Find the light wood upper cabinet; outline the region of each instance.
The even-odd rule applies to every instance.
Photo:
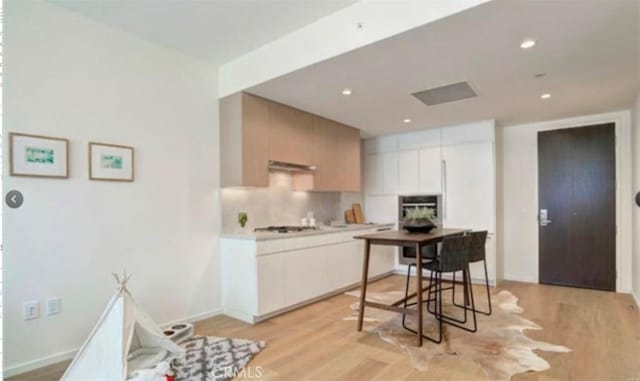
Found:
[[[342,154],[342,164],[339,178],[341,183],[340,191],[360,192],[361,187],[361,144],[359,130],[343,125],[339,125],[340,150]]]
[[[280,104],[273,102],[269,102],[269,159],[271,160],[299,164],[312,165],[312,154],[313,128],[312,115],[296,109]]]
[[[268,167],[269,153],[269,109],[267,100],[244,93],[239,93],[220,99],[221,182],[223,187],[240,186],[269,187],[269,171]]]
[[[313,117],[312,159],[313,165],[317,166],[313,178],[313,190],[329,191],[336,185],[334,180],[336,169],[333,164],[332,156],[330,156],[329,133],[330,125],[331,121],[318,117]]]
[[[359,191],[361,179],[360,163],[361,141],[357,129],[246,93],[237,93],[220,100],[221,183],[223,187],[240,186],[269,187],[269,160],[298,164],[316,166],[316,172],[295,174],[293,183],[296,190],[335,191]]]
[[[324,118],[314,116],[313,121],[312,154],[312,164],[316,166],[316,170],[313,176],[313,185],[312,190],[321,191],[359,191],[361,178],[360,169],[360,159],[361,145],[358,130]]]

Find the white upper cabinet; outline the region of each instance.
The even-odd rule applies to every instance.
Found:
[[[413,150],[409,151],[402,151],[398,153],[398,194],[414,194],[419,192],[420,173],[419,170],[419,162],[418,158],[419,154],[418,150]]]
[[[372,139],[366,140],[364,144],[365,154],[375,153],[392,152],[397,152],[398,148],[398,138],[395,134],[391,136],[384,136]]]
[[[441,146],[442,140],[442,129],[438,128],[412,132],[398,135],[398,148],[400,151],[405,150],[418,150],[427,147],[437,147]]]
[[[365,153],[365,193],[369,195],[373,195],[396,194],[398,186],[398,138],[394,135],[367,140],[364,145]]]
[[[398,189],[398,152],[384,152],[382,153],[371,153],[366,155],[365,164],[365,173],[366,179],[365,184],[366,190],[366,194],[375,195],[396,194]]]
[[[442,146],[450,145],[461,144],[472,142],[485,141],[495,141],[495,120],[487,120],[460,125],[442,128]]]
[[[442,149],[439,145],[435,147],[424,148],[419,151],[418,159],[419,161],[419,192],[422,194],[438,194],[442,192]]]
[[[378,153],[372,153],[370,154],[366,154],[365,159],[365,190],[366,194],[382,194],[384,191],[384,183],[383,160],[383,155]]]
[[[383,176],[383,194],[396,194],[398,189],[398,152],[386,152],[382,154]]]
[[[443,214],[445,227],[457,227],[494,232],[495,200],[494,148],[492,141],[480,142],[445,146],[442,153],[444,166],[443,181]]]

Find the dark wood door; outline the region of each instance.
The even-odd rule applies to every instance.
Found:
[[[612,123],[543,132],[538,132],[539,240],[539,282],[614,291],[616,284],[616,187],[615,164],[615,125]],[[546,210],[549,222],[545,221],[542,213]]]

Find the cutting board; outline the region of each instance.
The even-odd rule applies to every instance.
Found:
[[[358,203],[354,203],[352,206],[353,213],[355,218],[355,223],[359,224],[363,224],[364,222],[364,218],[361,205]]]
[[[347,224],[354,224],[356,220],[354,214],[353,209],[347,209],[349,210],[345,210],[345,220]]]

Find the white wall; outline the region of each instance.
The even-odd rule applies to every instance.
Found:
[[[504,239],[500,246],[504,252],[498,255],[504,259],[504,279],[538,283],[538,229],[537,212],[538,208],[537,179],[537,133],[541,131],[583,126],[592,124],[616,122],[617,148],[616,146],[617,216],[618,229],[616,263],[618,273],[617,290],[621,292],[629,292],[631,288],[631,155],[630,132],[630,112],[618,112],[504,127],[502,133],[502,193],[503,197],[502,212],[503,233],[498,235]]]
[[[83,342],[114,290],[115,283],[110,273],[125,269],[133,274],[130,289],[140,305],[159,323],[211,315],[220,307],[217,233],[219,229],[217,69],[175,52],[97,23],[45,2],[5,0],[4,68],[5,82],[4,137],[11,131],[70,138],[70,179],[60,180],[8,177],[8,165],[4,166],[5,188],[22,190],[26,201],[19,210],[4,208],[4,297],[5,367],[7,375],[69,356]],[[135,146],[136,181],[132,183],[97,182],[87,180],[87,141],[111,142]],[[62,314],[30,321],[22,321],[22,302],[30,300],[40,300],[41,316],[48,297],[62,297]],[[3,144],[6,159],[8,144]]]
[[[634,182],[632,196],[635,199],[636,192],[640,192],[640,92],[636,99],[632,112],[632,117],[633,123],[632,127],[633,167],[633,180]],[[632,268],[633,274],[633,282],[632,286],[634,296],[639,307],[640,305],[640,206],[634,204],[633,209],[633,264]]]

